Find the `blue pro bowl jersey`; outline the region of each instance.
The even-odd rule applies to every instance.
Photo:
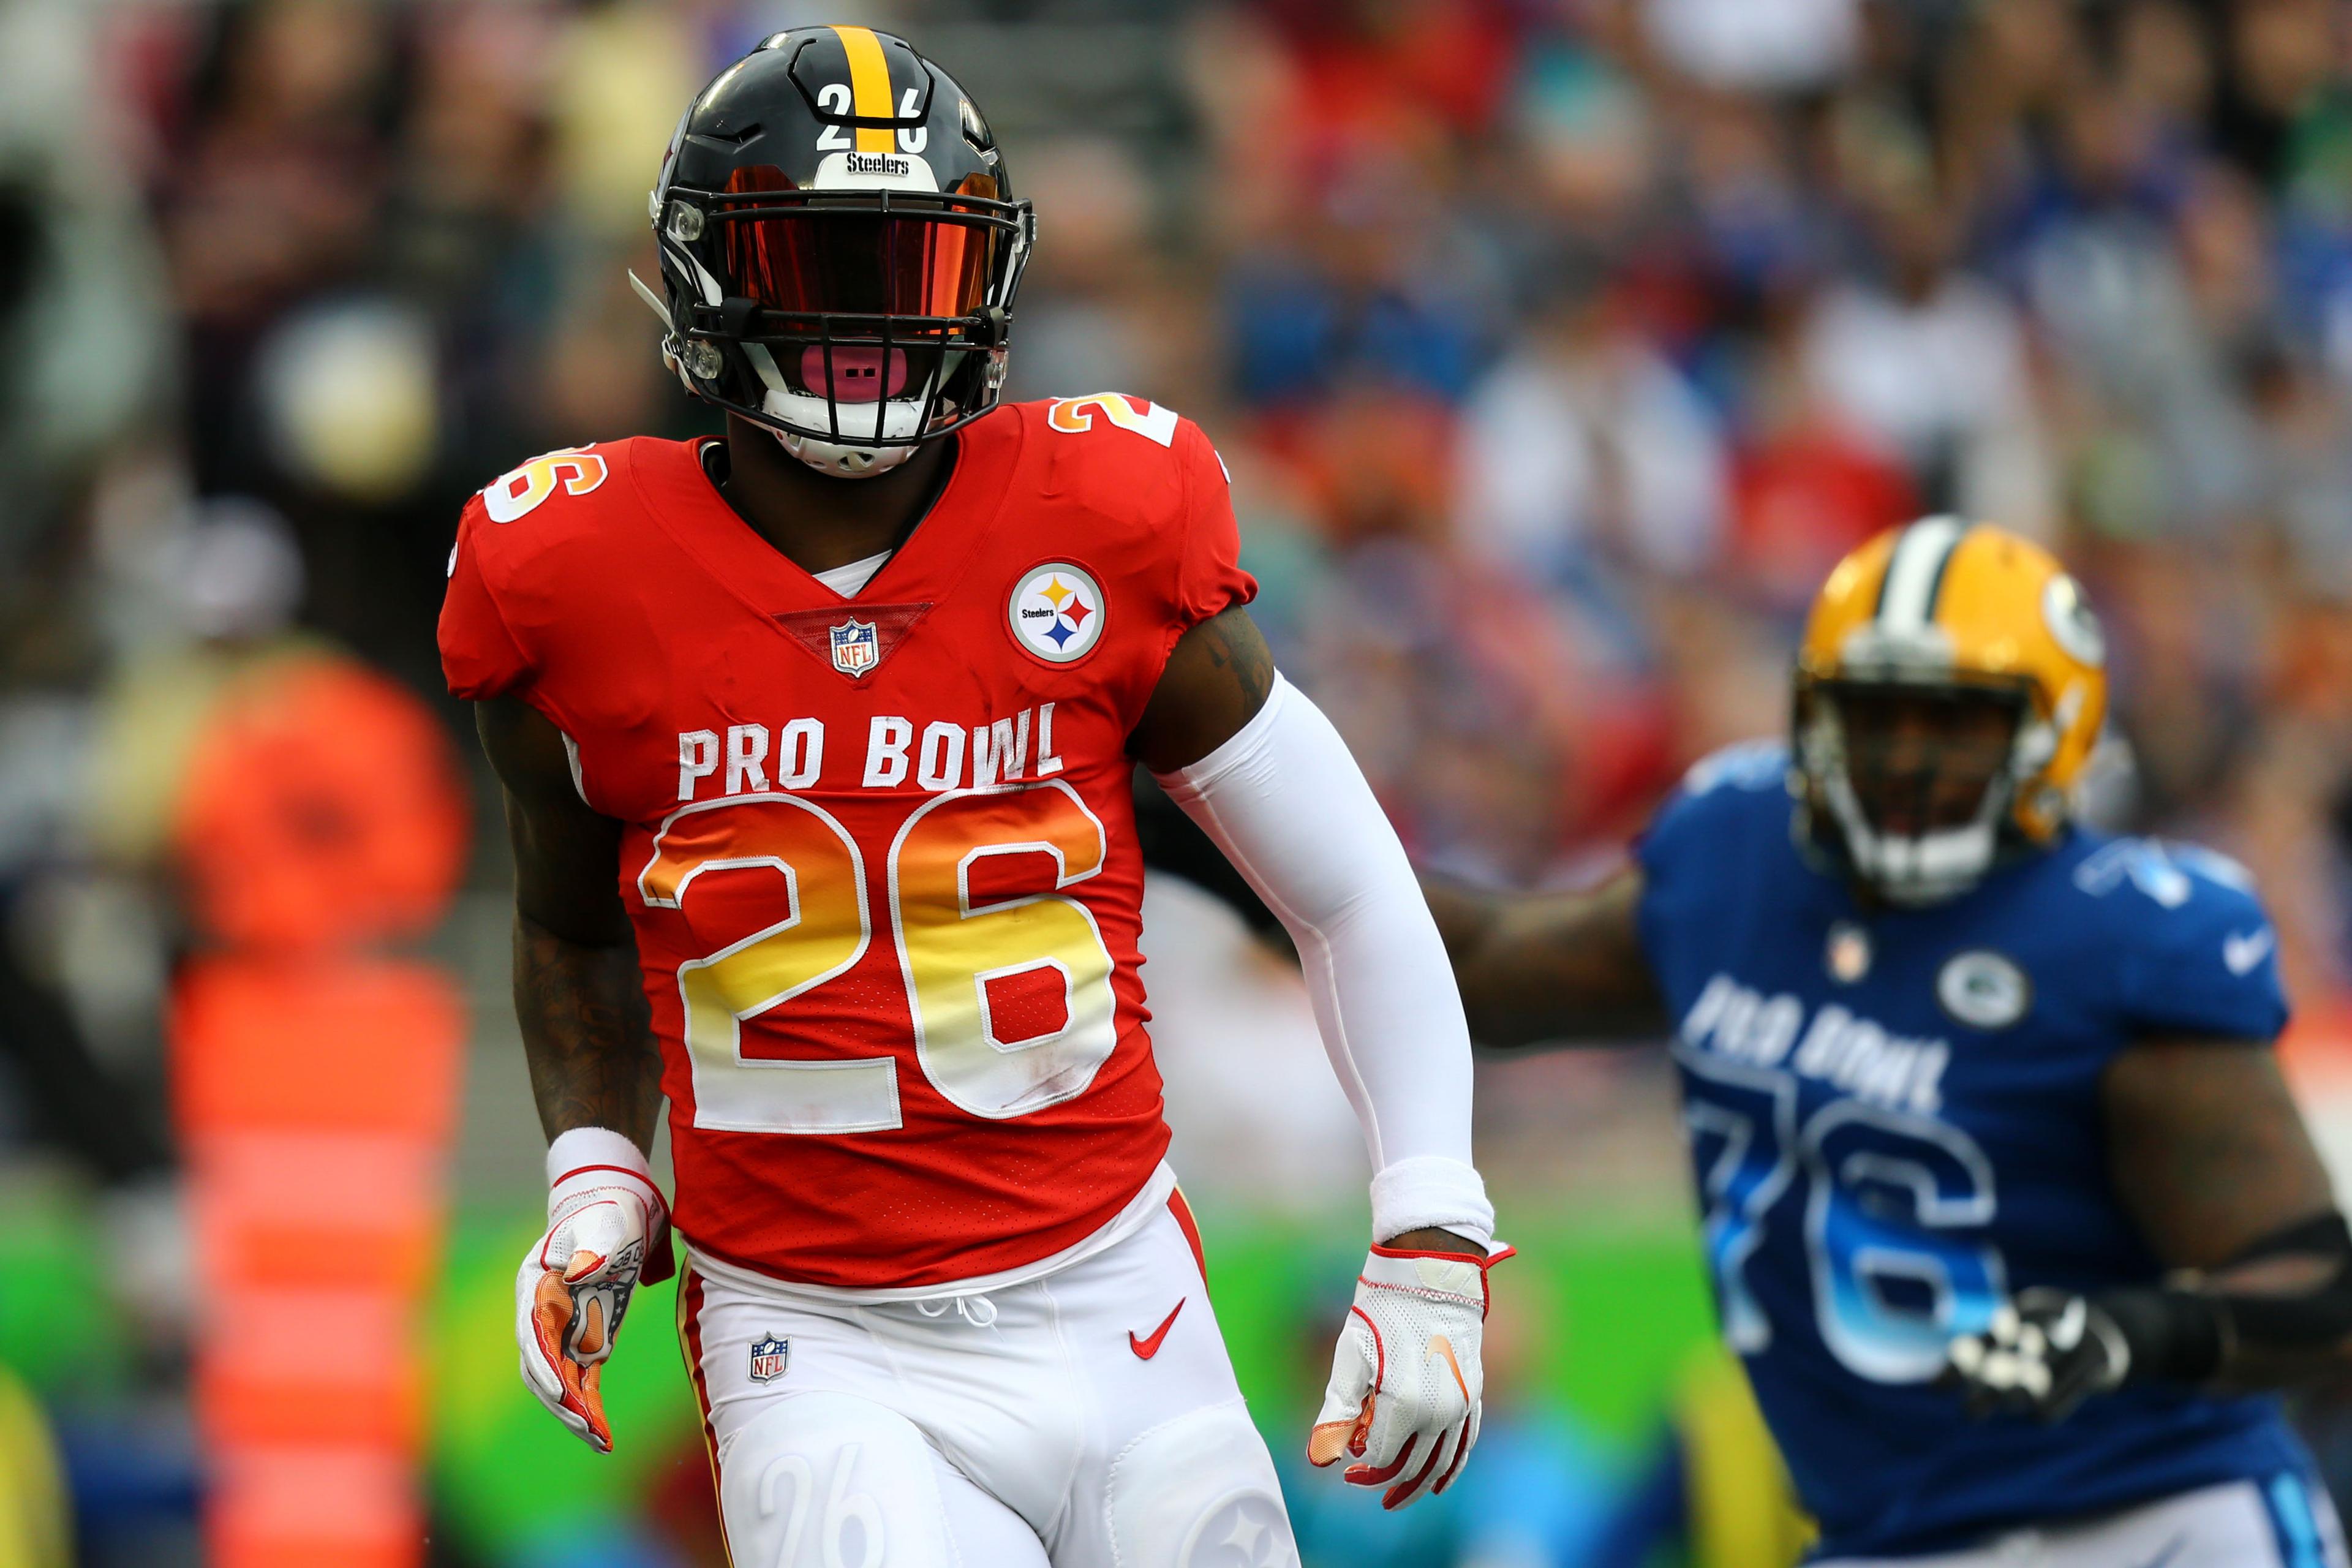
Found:
[[[1929,909],[1865,908],[1794,844],[1784,749],[1755,744],[1703,763],[1659,814],[1638,852],[1645,876],[1641,938],[1678,1028],[1673,1042],[1723,1331],[1744,1364],[1805,1504],[1822,1524],[1822,1555],[1906,1555],[1950,1548],[2028,1521],[2094,1512],[2213,1482],[2270,1476],[2307,1464],[2274,1403],[2146,1385],[2091,1401],[2056,1426],[2012,1417],[1972,1421],[1954,1394],[1931,1386],[1952,1335],[1982,1328],[2004,1295],[2032,1284],[2086,1290],[2157,1281],[2162,1269],[2118,1205],[2106,1167],[2098,1085],[2112,1056],[2151,1034],[2270,1041],[2285,1023],[2271,928],[2242,872],[2218,855],[2076,830],[2053,849],[2002,866],[1966,897]]]

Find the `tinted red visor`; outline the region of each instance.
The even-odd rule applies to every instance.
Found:
[[[974,212],[970,216],[922,214],[898,216],[813,205],[760,216],[722,216],[718,227],[728,271],[735,288],[768,310],[794,315],[846,314],[959,318],[975,315],[984,307],[1003,234]]]

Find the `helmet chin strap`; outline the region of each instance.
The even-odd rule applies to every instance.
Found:
[[[916,451],[914,442],[927,399],[879,398],[847,404],[792,389],[765,345],[746,344],[747,356],[765,384],[762,409],[782,422],[802,427],[839,425],[845,436],[853,424],[865,424],[868,437],[892,437],[892,440],[862,446],[851,438],[838,441],[767,426],[788,453],[819,471],[838,479],[875,478],[905,463]]]
[[[1915,835],[1885,835],[1874,830],[1841,765],[1824,781],[1827,802],[1845,842],[1848,857],[1857,874],[1891,902],[1916,906],[1938,903],[1967,891],[1991,868],[1999,847],[1998,822],[2011,792],[2004,779],[1989,784],[1976,818],[1962,826]]]
[[[877,477],[904,465],[919,448],[910,441],[871,446],[833,441],[762,425],[790,456],[831,477],[854,479]],[[827,399],[791,391],[766,346],[746,345],[747,354],[766,387],[761,407],[780,419],[804,423],[831,422],[834,406]],[[880,410],[872,420],[881,433],[913,435],[926,398],[890,398],[846,405],[852,408],[875,407]],[[660,318],[666,328],[672,326],[668,310],[656,292],[632,271],[626,274],[633,289]],[[690,395],[697,390],[680,360],[675,331],[663,342],[664,363],[677,374]]]
[[[830,477],[853,479],[877,477],[901,466],[917,449],[911,445],[869,447],[856,447],[811,438],[764,426],[789,454]]]

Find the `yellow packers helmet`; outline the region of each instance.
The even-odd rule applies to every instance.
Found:
[[[2071,816],[2074,789],[2099,737],[2107,701],[2104,637],[2076,582],[2047,550],[2006,530],[1934,516],[1877,536],[1838,563],[1813,603],[1794,673],[1791,785],[1801,797],[1800,831],[1813,847],[1843,859],[1849,872],[1895,902],[1925,903],[1954,896],[1977,883],[2003,852],[2052,843]],[[1991,699],[2012,710],[2005,762],[1994,762],[1972,814],[1964,820],[1890,825],[1875,819],[1856,780],[1857,735],[1849,710],[1895,697]]]

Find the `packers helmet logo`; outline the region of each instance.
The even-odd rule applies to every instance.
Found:
[[[1071,664],[1082,658],[1099,643],[1107,617],[1105,598],[1096,579],[1084,569],[1067,562],[1051,562],[1031,569],[1017,581],[1008,603],[1009,626],[1017,643],[1033,655],[1052,664]]]
[[[2104,665],[2105,647],[2103,630],[2074,577],[2062,572],[2049,579],[2042,595],[2042,616],[2053,639],[2069,656],[2084,665],[2096,669]]]

